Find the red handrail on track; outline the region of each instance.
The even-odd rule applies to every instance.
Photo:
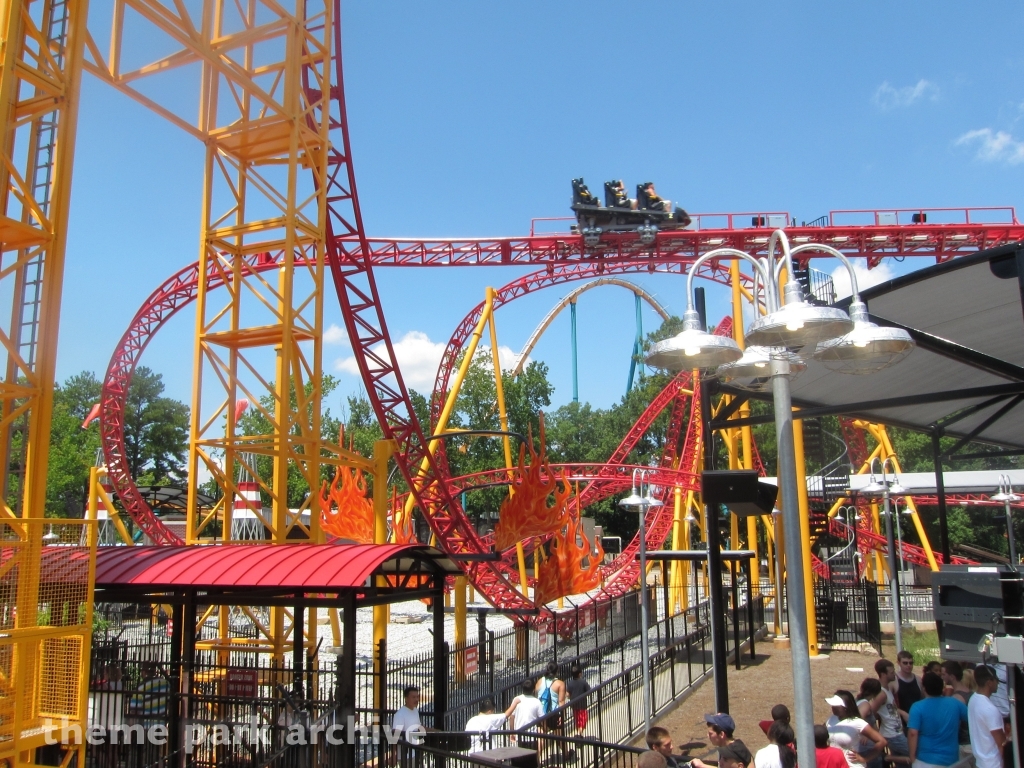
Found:
[[[971,213],[979,214],[983,212],[997,212],[1009,215],[1009,221],[999,223],[1014,224],[1019,224],[1016,215],[1014,206],[990,206],[988,207],[950,207],[916,208],[858,209],[833,210],[829,212],[828,217],[830,226],[836,226],[835,220],[837,216],[873,215],[873,226],[885,226],[900,225],[900,214],[910,214],[912,220],[902,222],[917,227],[941,225],[940,222],[925,222],[915,223],[912,219],[913,215],[936,213],[943,214],[950,213],[963,214],[963,224],[993,222],[979,222],[976,215],[975,222],[971,222]]]

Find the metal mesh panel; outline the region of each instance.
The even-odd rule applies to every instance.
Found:
[[[0,624],[4,637],[0,638],[0,756],[42,745],[45,727],[50,724],[77,723],[84,722],[84,687],[92,621],[92,579],[95,557],[95,522],[78,520],[0,519]]]

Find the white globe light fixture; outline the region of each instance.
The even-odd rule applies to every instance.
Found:
[[[785,303],[779,308],[754,321],[748,329],[744,339],[748,345],[774,346],[797,348],[814,345],[822,340],[844,335],[853,328],[853,323],[843,310],[833,307],[821,307],[810,304],[803,297],[802,286],[795,280],[790,280],[784,288]]]
[[[850,278],[852,292],[849,316],[852,327],[845,331],[818,338],[814,357],[830,369],[838,372],[861,375],[874,373],[900,361],[913,350],[915,344],[909,333],[903,329],[879,326],[870,319],[867,307],[860,298],[856,272],[848,258],[834,248],[822,244],[808,243],[791,250],[786,266],[790,268],[792,256],[803,252],[816,251],[826,253],[838,259],[846,268]],[[786,285],[787,306],[789,298],[790,283]],[[787,250],[786,241],[782,239],[784,255]]]
[[[843,310],[833,307],[823,307],[812,305],[804,298],[802,286],[796,278],[792,256],[801,249],[790,249],[788,239],[783,230],[776,230],[771,236],[768,246],[768,257],[772,280],[766,282],[766,293],[770,300],[767,314],[756,319],[747,330],[745,340],[748,345],[797,348],[814,345],[821,341],[844,335],[853,329],[853,322]],[[787,269],[788,280],[782,291],[784,302],[779,302],[778,283],[783,266]],[[781,252],[781,258],[775,261],[775,251],[777,246]],[[846,259],[841,257],[848,266],[854,281],[853,271]]]
[[[858,300],[851,303],[850,314],[854,324],[854,329],[844,336],[819,343],[813,356],[829,368],[840,372],[861,375],[875,373],[900,361],[914,349],[915,343],[907,331],[897,328],[879,326],[869,319],[866,305]]]
[[[697,311],[689,308],[683,315],[684,330],[675,336],[655,343],[644,360],[650,366],[672,370],[703,369],[713,368],[737,360],[743,355],[733,338],[708,334],[703,328]]]
[[[708,252],[696,260],[688,272],[686,297],[687,307],[683,315],[683,331],[675,336],[658,342],[653,345],[645,360],[648,365],[674,371],[713,368],[740,360],[743,354],[738,345],[732,338],[707,333],[696,310],[693,309],[693,279],[698,268],[707,261],[724,257],[741,258],[751,263],[766,285],[767,278],[760,263],[748,254],[733,248],[719,248]]]
[[[749,391],[764,391],[771,388],[771,364],[772,358],[784,357],[789,360],[791,374],[797,374],[806,370],[806,363],[798,356],[785,349],[754,346],[749,346],[744,350],[741,358],[737,361],[719,366],[716,373],[721,380],[734,386]]]

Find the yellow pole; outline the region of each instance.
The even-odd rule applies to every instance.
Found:
[[[682,517],[681,513],[682,501],[682,487],[675,486],[673,496],[673,503],[672,550],[681,550],[682,534]],[[680,572],[681,561],[673,561],[670,570],[670,576],[668,581],[670,597],[669,603],[666,609],[667,615],[674,615],[680,603],[680,597],[677,590]]]
[[[779,590],[776,581],[775,556],[773,542],[773,536],[770,534],[766,536],[766,559],[768,564],[769,578],[774,596],[775,606],[775,611],[774,634],[780,634],[780,612],[779,607],[781,603]],[[776,525],[775,531],[779,530]]]
[[[689,549],[691,545],[691,523],[689,519],[690,509],[693,498],[693,492],[688,490],[684,506],[685,510],[683,521],[683,549]],[[689,599],[688,582],[689,570],[685,563],[679,563],[680,569],[680,584],[681,606],[683,612],[689,608]]]
[[[458,651],[456,655],[455,681],[460,683],[465,682],[465,659],[464,655],[467,636],[467,615],[466,592],[467,580],[465,576],[457,576],[455,580],[455,647]]]
[[[496,396],[499,414],[500,429],[506,433],[502,437],[504,456],[507,469],[512,469],[513,465],[510,437],[508,433],[508,423],[501,371],[500,359],[496,326],[492,310],[489,322],[489,326],[493,366],[495,376]],[[486,304],[492,308],[496,292],[489,285],[486,289]]]
[[[373,454],[374,469],[373,481],[374,545],[385,545],[388,536],[387,519],[389,497],[387,483],[389,461],[396,448],[395,440],[379,440],[374,443]],[[378,605],[373,607],[373,643],[372,656],[374,660],[374,686],[377,687],[381,663],[385,663],[378,652],[382,641],[386,644],[390,614],[389,605]],[[337,611],[332,611],[332,631],[338,622]],[[378,586],[386,586],[387,582],[384,577],[377,577]],[[375,690],[375,701],[379,700],[379,692]]]
[[[740,259],[733,259],[730,263],[730,279],[732,291],[733,331],[734,339],[741,350],[745,348],[743,308],[743,293],[740,281]],[[755,590],[759,590],[759,558],[757,538],[757,518],[751,515],[747,520],[747,548],[754,552],[751,562],[751,572]],[[750,426],[744,426],[740,430],[742,456],[740,466],[744,469],[753,469],[752,433]],[[749,405],[745,404],[740,407],[739,418],[747,418],[750,414]]]
[[[511,471],[513,463],[510,438],[508,434],[508,422],[501,370],[496,325],[493,314],[493,307],[495,295],[494,289],[488,285],[485,294],[485,305],[491,308],[489,326],[492,355],[500,428],[504,433],[503,438],[503,447],[506,469]],[[516,543],[517,560],[520,574],[522,592],[524,596],[528,595],[524,546],[521,541]],[[510,484],[509,489],[510,496],[515,492]]]
[[[102,503],[119,534],[126,545],[131,546],[134,544],[130,534],[124,524],[111,499],[107,496],[99,479],[100,472],[99,468],[91,468],[96,470],[95,475],[90,471],[90,509],[93,504]]]
[[[100,488],[98,478],[98,468],[94,466],[90,468],[90,473],[89,480],[90,490],[88,502],[88,514],[90,520],[97,520],[98,516],[98,495]]]
[[[802,421],[794,418],[794,447],[800,517],[800,536],[803,553],[803,563],[809,651],[811,656],[818,656],[816,617],[814,604],[813,577],[809,515]]]
[[[458,395],[474,356],[485,326],[489,320],[493,309],[492,303],[486,299],[481,316],[468,341],[465,353],[435,427],[437,434],[443,433],[446,429]],[[406,501],[403,519],[407,519],[415,505],[415,498],[411,493]],[[433,439],[428,444],[428,453],[433,456],[441,439]],[[424,474],[429,467],[429,462],[425,457],[420,466],[420,475]]]
[[[876,571],[877,576],[876,580],[879,581],[884,573],[888,579],[888,563],[886,559],[882,557],[881,552],[876,548],[874,552]],[[871,503],[872,519],[874,527],[874,532],[879,535],[883,535],[881,528],[879,506],[876,502]]]

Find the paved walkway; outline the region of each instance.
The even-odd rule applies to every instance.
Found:
[[[736,736],[744,741],[753,752],[768,744],[767,739],[758,726],[760,720],[769,719],[772,706],[781,702],[793,709],[793,683],[790,651],[775,648],[771,641],[763,641],[756,644],[757,659],[752,663],[747,653],[739,672],[731,664],[728,673],[730,710],[737,724]],[[823,699],[843,687],[856,693],[864,677],[874,677],[873,665],[877,657],[848,652],[834,652],[827,658],[819,658],[811,661],[815,722],[823,722],[831,712]],[[713,681],[709,679],[675,709],[659,719],[658,724],[668,728],[677,747],[689,744],[691,757],[699,757],[709,752],[703,714],[715,711],[715,691]]]

